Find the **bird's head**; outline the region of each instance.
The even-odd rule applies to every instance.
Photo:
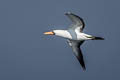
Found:
[[[71,37],[68,31],[66,30],[53,30],[49,32],[45,32],[44,34],[47,35],[54,35],[66,38],[70,38],[71,40]]]
[[[45,32],[43,33],[46,35],[55,35],[60,36],[64,34],[65,32],[65,30],[51,30],[53,31]]]

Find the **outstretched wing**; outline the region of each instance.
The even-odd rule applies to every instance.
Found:
[[[71,28],[74,27],[75,28],[80,27],[80,31],[82,31],[84,29],[85,25],[85,24],[82,18],[72,13],[68,12],[64,14],[68,16],[68,17],[72,22],[73,23]]]
[[[83,57],[82,52],[80,48],[80,45],[85,41],[78,42],[70,40],[68,40],[70,46],[71,46],[76,57],[84,70],[86,69]]]

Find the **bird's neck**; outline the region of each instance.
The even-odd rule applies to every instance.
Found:
[[[54,32],[56,36],[64,37],[65,38],[72,39],[71,35],[70,34],[67,30],[53,30],[53,32]]]

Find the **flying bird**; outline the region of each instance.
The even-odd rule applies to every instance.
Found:
[[[77,15],[70,12],[65,13],[65,15],[72,21],[72,25],[66,30],[53,30],[49,32],[46,32],[43,34],[48,35],[54,35],[62,37],[66,39],[67,39],[68,44],[70,45],[72,49],[74,54],[78,60],[81,65],[84,71],[85,70],[86,70],[85,64],[81,49],[80,48],[80,47],[83,43],[84,41],[89,40],[103,40],[105,39],[101,37],[97,37],[90,35],[89,35],[85,33],[83,33],[83,30],[85,26],[85,24],[82,18],[78,16]]]

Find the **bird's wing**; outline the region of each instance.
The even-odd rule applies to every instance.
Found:
[[[80,48],[80,45],[85,41],[78,42],[70,40],[68,40],[69,45],[71,46],[75,56],[76,56],[79,62],[84,70],[86,69],[83,57],[82,52]]]
[[[68,12],[64,14],[68,16],[68,17],[72,22],[72,26],[69,28],[75,28],[80,27],[80,31],[84,31],[83,30],[85,26],[85,24],[82,18],[72,13]]]

